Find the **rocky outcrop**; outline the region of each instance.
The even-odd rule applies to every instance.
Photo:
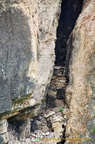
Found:
[[[67,138],[71,138],[71,141],[68,140],[66,143],[75,144],[75,143],[80,144],[84,143],[88,144],[91,143],[95,144],[95,136],[94,138],[95,132],[94,133],[95,125],[95,118],[94,120],[95,114],[95,96],[94,92],[95,78],[95,51],[95,0],[88,0],[90,1],[85,0],[84,3],[83,9],[78,19],[75,27],[68,41],[67,48],[68,51],[66,64],[68,67],[68,71],[69,83],[66,90],[66,95],[67,103],[70,109],[69,119],[66,131],[66,136]]]
[[[9,0],[11,1],[4,0],[0,0],[0,8],[1,6],[0,13],[0,114],[2,119],[2,113],[3,115],[6,111],[10,115],[4,116],[7,117],[7,118],[17,113],[17,111],[21,110],[25,108],[30,107],[36,104],[42,100],[45,92],[46,87],[48,84],[50,80],[51,76],[53,72],[53,68],[55,57],[54,51],[56,35],[56,29],[58,21],[58,17],[57,17],[56,13],[60,13],[60,0],[56,0],[56,2],[53,0],[49,1],[51,2],[43,1],[37,1],[23,0],[25,1],[19,0]],[[36,84],[36,89],[35,87]]]
[[[60,0],[49,0],[51,1],[43,0],[4,0],[0,0],[0,136],[1,134],[0,140],[0,144],[9,142],[8,129],[8,125],[12,124],[15,130],[16,125],[18,121],[24,125],[25,122],[19,121],[24,118],[26,122],[28,117],[32,117],[37,115],[40,110],[46,91],[48,85],[50,81],[51,77],[53,73],[53,69],[55,58],[55,52],[54,52],[56,36],[56,30],[58,23],[59,18],[57,14],[61,15],[60,14],[60,10],[61,2]],[[17,121],[11,123],[12,119]],[[30,126],[28,122],[26,126]]]
[[[63,143],[72,144],[84,144],[95,143],[95,119],[94,121],[95,113],[95,96],[94,92],[95,74],[94,70],[95,68],[94,60],[95,34],[95,0],[70,0],[64,0],[61,7],[61,0],[23,0],[0,0],[0,144],[29,144],[38,142],[40,144],[45,143],[50,144],[59,144]],[[74,25],[76,20],[81,10],[81,7],[82,11],[76,23],[75,28]],[[56,29],[57,31],[57,42],[56,39]],[[59,21],[59,26],[57,30],[58,21]],[[61,16],[59,20],[60,13],[61,8]],[[72,34],[71,32],[74,26]],[[54,45],[56,40],[56,46]],[[56,55],[56,61],[55,58],[55,53]],[[82,7],[83,2],[83,9]]]
[[[60,141],[65,141],[64,133],[67,122],[67,114],[68,110],[65,106],[63,102],[64,97],[64,93],[63,92],[65,88],[66,84],[66,80],[64,70],[63,72],[64,68],[62,67],[54,67],[54,73],[48,90],[46,98],[46,104],[45,111],[44,111],[39,115],[35,117],[25,118],[25,112],[23,112],[24,114],[24,116],[21,120],[21,114],[19,120],[19,115],[13,117],[9,119],[8,120],[8,133],[6,133],[10,136],[7,139],[9,138],[9,143],[7,144],[16,144],[14,143],[21,144],[37,144],[35,143],[42,144],[53,144],[60,143]],[[5,141],[5,134],[2,134],[1,136]],[[61,96],[59,93],[60,90]]]
[[[64,96],[64,90],[66,86],[66,82],[65,71],[64,67],[60,66],[62,67],[55,66],[54,69],[53,75],[48,90],[46,98],[46,104],[45,111],[44,111],[39,115],[35,117],[32,115],[33,111],[33,108],[31,112],[30,112],[32,116],[28,115],[27,111],[24,110],[17,115],[10,118],[6,120],[2,120],[0,124],[1,143],[15,144],[37,144],[35,143],[41,144],[45,144],[43,143],[50,144],[50,143],[53,144],[60,143],[60,141],[65,141],[64,132],[65,132],[65,128],[67,124],[67,116],[68,110],[63,102]],[[29,109],[28,107],[28,111],[29,113]],[[34,107],[34,111],[36,110]]]

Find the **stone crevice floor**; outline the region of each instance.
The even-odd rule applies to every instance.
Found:
[[[54,72],[48,90],[46,97],[46,105],[45,109],[42,114],[33,118],[25,123],[26,127],[25,125],[26,130],[23,130],[21,134],[19,136],[19,140],[17,136],[17,139],[15,134],[15,141],[13,137],[13,141],[9,141],[8,144],[45,144],[60,144],[64,143],[65,133],[65,129],[68,122],[68,109],[65,102],[65,97],[66,81],[65,72],[65,68],[61,66],[54,66]],[[30,133],[29,130],[29,129],[31,129]],[[12,138],[12,132],[10,135],[11,135]]]
[[[65,127],[66,127],[68,120],[68,116],[67,118],[68,113],[68,109],[66,105],[65,104],[65,95],[66,81],[65,72],[65,68],[61,66],[55,66],[54,68],[54,72],[51,81],[50,86],[49,86],[46,98],[46,108],[45,113],[33,119],[31,126],[32,126],[32,131],[31,136],[32,134],[32,139],[34,143],[35,144],[35,138],[38,138],[38,144],[55,144],[59,143],[61,144],[64,138]]]

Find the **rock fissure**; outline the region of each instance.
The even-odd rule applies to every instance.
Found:
[[[34,1],[26,0],[20,3],[15,0],[10,0],[7,4],[5,0],[4,2],[0,2],[0,7],[2,7],[2,11],[0,17],[1,21],[0,26],[0,30],[2,33],[1,39],[2,47],[0,51],[1,64],[0,65],[0,77],[2,84],[0,85],[0,89],[2,93],[0,97],[0,108],[1,112],[0,117],[0,144],[48,144],[80,144],[84,143],[89,144],[89,141],[81,139],[83,138],[87,139],[89,136],[92,138],[91,143],[95,142],[94,138],[95,130],[95,123],[94,116],[95,118],[94,107],[94,93],[92,94],[91,85],[93,84],[94,74],[92,70],[91,64],[94,68],[93,56],[91,57],[92,52],[93,52],[92,48],[94,47],[93,40],[90,44],[89,35],[92,39],[94,34],[91,30],[93,29],[94,13],[93,9],[94,5],[92,0],[90,6],[88,7],[90,1],[84,1],[84,6],[83,11],[82,8],[83,0],[62,0],[60,4],[60,0],[53,0],[49,2],[44,0]],[[86,10],[86,6],[93,15],[90,17]],[[93,95],[93,102],[89,103],[91,94]],[[88,19],[92,27],[88,24],[86,27],[86,19]],[[4,102],[9,100],[9,103],[3,106]],[[5,55],[7,60],[3,61],[3,60]],[[81,12],[83,16],[78,17]],[[5,37],[5,41],[3,41],[2,37]],[[2,25],[5,25],[3,30]],[[21,20],[23,24],[21,27]],[[2,52],[5,47],[4,53]],[[90,7],[92,3],[93,7]],[[61,4],[61,10],[59,9]],[[86,18],[86,12],[88,17]],[[55,59],[55,65],[54,62],[54,57]],[[76,22],[77,18],[79,20]],[[78,72],[78,77],[76,76]],[[6,100],[6,95],[8,96]],[[7,26],[7,30],[5,29]],[[92,109],[89,107],[93,107]]]
[[[36,137],[40,138],[40,142],[42,138],[42,140],[43,144],[48,138],[48,143],[59,143],[57,144],[65,143],[65,138],[66,127],[68,119],[68,109],[66,104],[65,95],[65,90],[67,85],[66,72],[65,62],[66,58],[66,43],[73,28],[77,18],[81,10],[82,3],[81,5],[82,0],[80,3],[79,3],[75,1],[70,2],[66,0],[62,2],[60,19],[59,20],[59,24],[57,30],[57,37],[55,50],[56,58],[53,74],[47,93],[46,98],[46,108],[44,105],[44,112],[43,114],[36,117],[31,120],[31,128],[30,127],[29,119],[26,120],[27,115],[24,119],[24,117],[25,115],[19,118],[18,116],[14,117],[14,121],[8,120],[9,124],[9,131],[10,135],[19,139],[19,142],[22,142],[22,137],[25,137],[27,140],[27,137],[33,141],[31,142],[35,142],[36,141]],[[21,119],[23,120],[18,120]],[[23,128],[24,125],[24,130]],[[44,142],[43,140],[44,138]]]

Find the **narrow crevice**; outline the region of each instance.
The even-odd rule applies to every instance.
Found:
[[[55,50],[56,58],[55,65],[61,66],[65,66],[65,61],[67,52],[66,48],[66,44],[70,34],[71,34],[72,31],[75,25],[75,23],[80,13],[82,8],[83,0],[62,0],[61,13],[58,26],[57,31],[57,37]]]
[[[66,99],[65,96],[66,98],[65,92],[67,84],[68,86],[69,80],[69,72],[68,65],[69,67],[70,56],[72,52],[73,46],[71,45],[69,52],[68,54],[68,49],[66,44],[67,44],[68,39],[75,25],[76,21],[78,17],[81,12],[83,3],[83,0],[62,0],[61,11],[61,13],[58,26],[57,31],[57,37],[55,49],[56,58],[55,62],[55,66],[58,67],[64,67],[65,71],[64,76],[66,79],[66,84],[64,88],[58,90],[57,89],[57,94],[58,94],[57,98],[61,98],[61,100],[63,100],[63,101],[64,105],[65,108],[67,105],[65,100]],[[62,141],[61,141],[56,144],[64,144],[66,141],[66,135],[65,137],[66,131],[66,125],[63,125],[63,130],[64,128],[63,134]],[[62,93],[64,95],[64,98],[65,99],[63,99],[62,98]],[[64,94],[62,92],[62,89],[63,89]],[[73,37],[72,40],[73,42]]]
[[[56,139],[58,135],[58,139],[60,138],[60,134],[62,139],[58,140],[60,141],[55,143],[60,144],[64,144],[66,141],[66,126],[68,118],[67,119],[66,114],[63,109],[68,110],[65,98],[66,92],[66,87],[68,83],[69,79],[68,74],[69,76],[69,71],[67,67],[68,67],[69,63],[70,55],[72,51],[72,44],[68,55],[68,58],[66,58],[67,56],[67,51],[66,44],[69,37],[74,27],[76,21],[80,13],[82,8],[83,0],[62,0],[61,13],[57,30],[57,37],[55,51],[56,58],[55,62],[54,71],[48,91],[46,96],[46,100],[47,101],[43,102],[41,109],[42,115],[40,114],[39,116],[29,119],[28,120],[27,115],[29,118],[29,113],[26,113],[27,114],[26,116],[21,115],[18,120],[18,116],[14,116],[13,118],[9,118],[8,121],[8,128],[10,136],[14,138],[15,137],[21,141],[21,137],[25,137],[26,138],[30,136],[32,137],[34,141],[41,136],[42,137],[43,135],[43,140],[45,137],[46,139],[48,135],[51,135],[52,139],[51,140],[55,137],[55,139]],[[58,123],[60,127],[59,126],[58,130],[60,129],[60,131],[61,132],[57,131],[56,126],[58,126]],[[60,119],[62,119],[62,120],[60,123]],[[61,123],[62,123],[62,127],[60,124]],[[44,110],[45,108],[45,112],[43,112]],[[44,105],[45,102],[46,105]],[[23,128],[23,129],[21,128],[22,126]],[[21,118],[22,116],[22,120]]]
[[[65,137],[66,130],[66,126],[63,127],[64,129],[62,141],[61,141],[56,144],[64,144],[66,141],[66,135]]]

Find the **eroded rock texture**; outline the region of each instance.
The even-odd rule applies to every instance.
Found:
[[[16,131],[15,128],[19,130],[19,125],[22,125],[22,130],[26,126],[29,131],[29,126],[30,126],[27,122],[25,126],[24,121],[19,121],[24,118],[26,122],[28,117],[28,119],[31,112],[31,117],[37,115],[37,111],[40,109],[41,103],[44,98],[45,93],[47,85],[50,81],[53,71],[53,67],[55,59],[55,52],[54,52],[56,36],[56,30],[59,18],[56,14],[60,13],[61,0],[49,0],[51,1],[43,0],[0,0],[0,121],[0,144],[9,142],[9,135],[8,128],[10,125],[12,119],[16,120],[12,125],[13,136]],[[8,123],[7,120],[3,121],[3,119],[8,119]],[[14,139],[11,134],[10,138]],[[10,117],[14,117],[11,119],[10,121]],[[14,126],[14,131],[13,129]]]
[[[69,74],[69,84],[66,91],[66,96],[68,105],[70,108],[70,118],[68,122],[67,130],[66,131],[67,135],[66,136],[70,138],[76,138],[73,142],[73,140],[69,141],[66,142],[72,144],[78,143],[76,144],[79,144],[85,143],[86,144],[95,143],[95,136],[94,138],[95,132],[95,118],[94,120],[95,114],[95,93],[94,95],[95,88],[94,90],[95,82],[95,0],[90,0],[88,1],[84,1],[84,4],[82,12],[78,19],[75,27],[68,41],[67,49],[68,51],[67,60],[66,64],[68,65],[68,61],[69,59],[69,64],[68,68]],[[75,140],[78,139],[79,137],[79,141]],[[91,139],[90,141],[88,140]]]
[[[42,99],[47,85],[52,74],[55,57],[54,51],[56,35],[56,30],[58,18],[55,13],[60,13],[60,1],[58,0],[45,1],[23,0],[8,0],[10,1],[4,0],[0,0],[0,113],[4,113],[4,112],[16,110],[16,111],[25,108],[29,106],[32,106],[34,101],[40,101],[42,95]],[[30,101],[31,96],[32,97],[34,96],[34,99]],[[33,95],[33,93],[33,89],[35,89],[35,91]],[[36,85],[36,88],[33,87]],[[19,101],[19,104],[18,103],[17,101]]]
[[[58,37],[62,39],[56,41],[56,31],[60,14],[61,4],[61,0],[0,0],[0,144],[25,144],[38,143],[38,136],[43,141],[39,141],[39,144],[45,143],[50,144],[62,143],[73,144],[95,144],[95,111],[95,96],[94,92],[95,90],[94,86],[95,80],[95,60],[94,56],[95,50],[95,0],[75,0],[68,1],[63,0],[62,8],[64,9],[61,13],[67,12],[62,23],[59,20]],[[66,50],[66,42],[75,22],[71,26],[72,19],[76,19],[81,10],[83,1],[83,8],[73,31],[68,40]],[[56,66],[53,74],[53,69],[55,58],[55,52],[56,54],[56,65],[60,66],[63,66],[66,62],[66,67],[61,67],[56,71],[57,66]],[[74,15],[76,10],[76,17],[71,16],[71,11]],[[58,46],[55,50],[55,40]],[[63,32],[66,37],[62,36],[61,32]],[[81,4],[78,10],[77,8],[78,4]],[[47,94],[47,106],[46,103],[46,92]],[[51,84],[50,82],[51,76],[52,77]],[[48,85],[49,86],[48,93],[47,91]],[[45,108],[46,112],[42,112]],[[65,30],[65,25],[67,26]]]

